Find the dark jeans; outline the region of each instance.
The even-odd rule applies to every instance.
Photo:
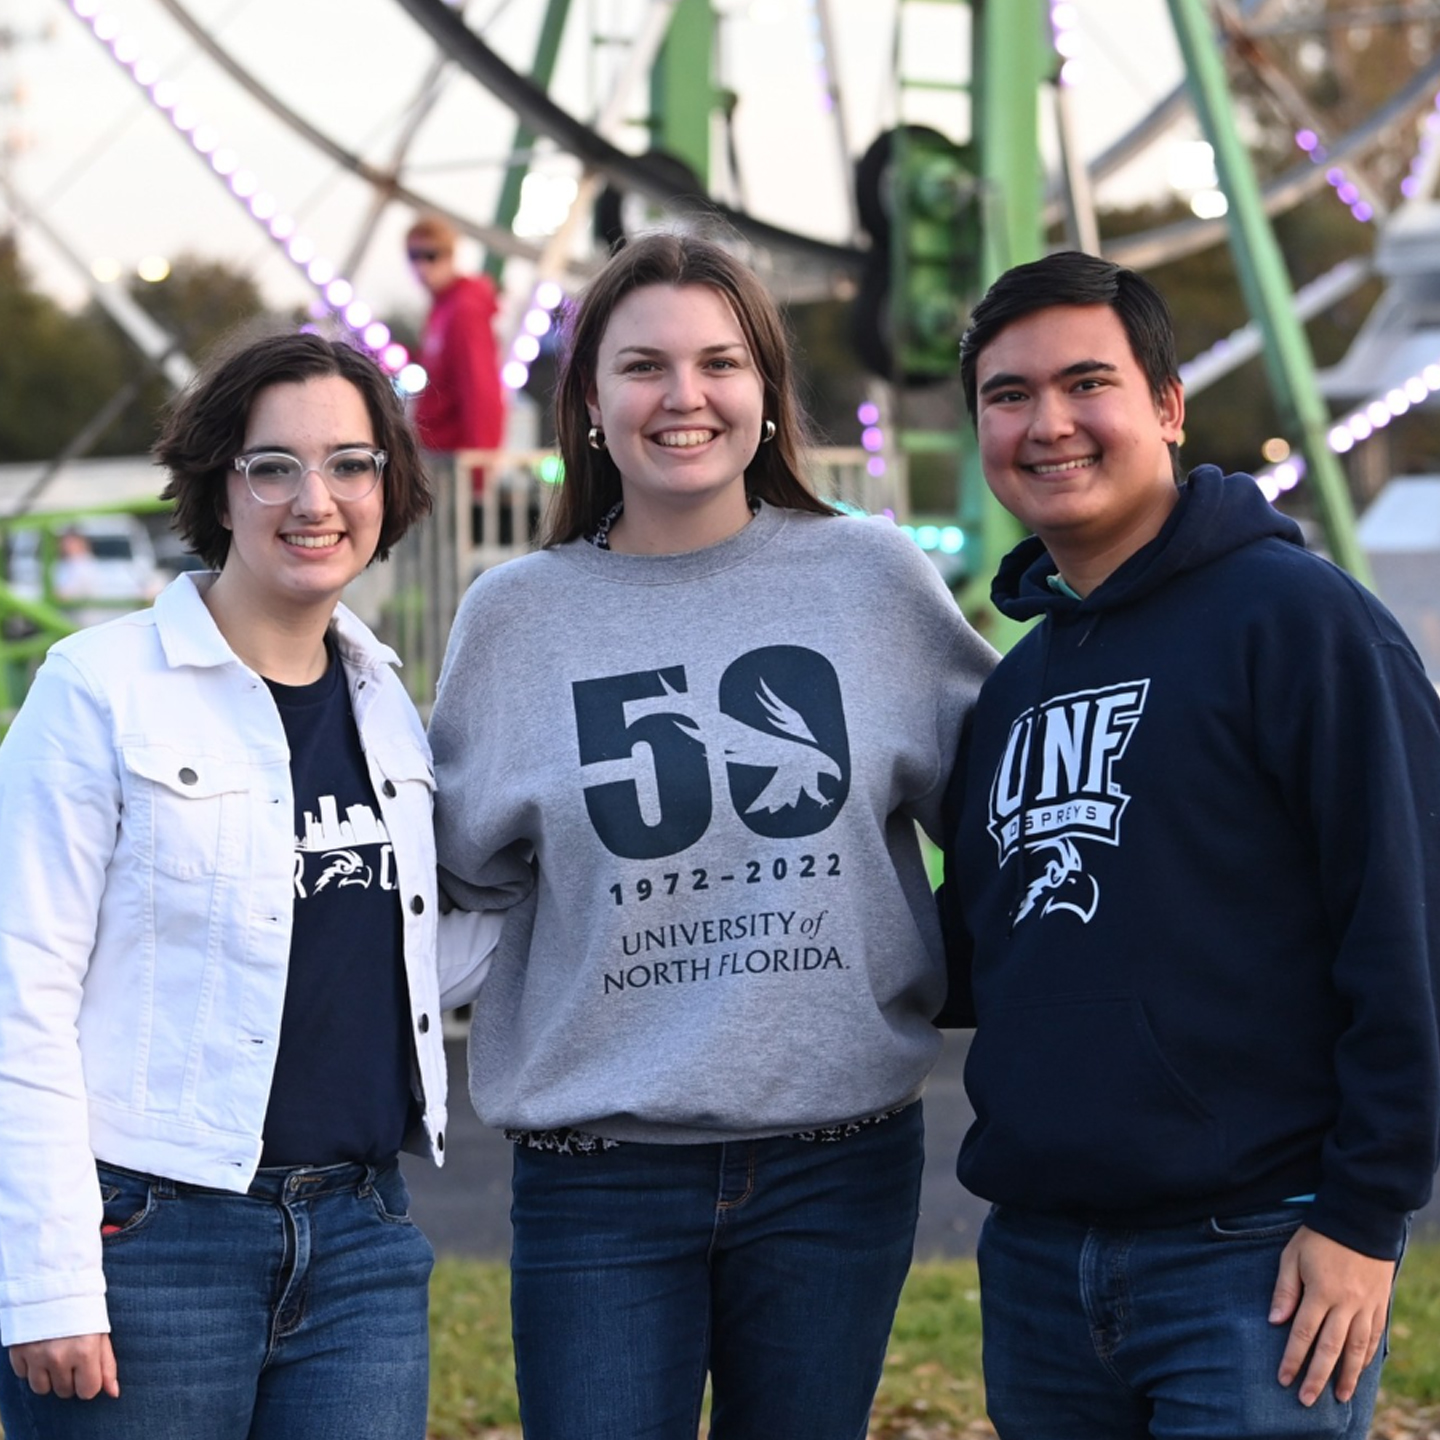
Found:
[[[248,1194],[236,1195],[145,1176],[101,1164],[99,1170],[106,1227],[120,1227],[104,1238],[104,1271],[121,1397],[85,1400],[36,1395],[0,1360],[0,1415],[7,1440],[303,1440],[424,1440],[428,1385],[427,1298],[433,1251],[408,1216],[408,1195],[397,1165],[261,1170]]]
[[[1369,1429],[1384,1352],[1367,1368],[1350,1402],[1337,1402],[1332,1383],[1309,1409],[1298,1401],[1299,1379],[1284,1389],[1276,1379],[1290,1326],[1269,1324],[1268,1312],[1281,1252],[1306,1216],[1304,1204],[1287,1204],[1259,1213],[1148,1231],[1092,1228],[997,1207],[985,1222],[979,1245],[987,1405],[1001,1440],[1149,1440],[1363,1440]]]
[[[521,1409],[527,1440],[696,1440],[707,1369],[713,1382],[712,1435],[717,1440],[863,1440],[900,1290],[911,1259],[923,1155],[923,1122],[918,1101],[899,1115],[832,1144],[783,1138],[729,1144],[667,1145],[629,1144],[592,1155],[554,1154],[516,1147],[514,1179],[513,1316]]]

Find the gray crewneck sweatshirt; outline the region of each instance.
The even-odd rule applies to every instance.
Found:
[[[822,517],[765,506],[741,532],[716,546],[675,556],[625,556],[577,541],[505,564],[479,577],[460,605],[430,726],[437,771],[437,842],[444,886],[467,909],[515,903],[475,1011],[470,1055],[472,1100],[487,1124],[531,1130],[572,1127],[619,1140],[694,1143],[781,1134],[875,1114],[914,1098],[936,1056],[945,977],[938,926],[914,823],[938,837],[940,801],[963,721],[993,660],[922,553],[888,521]]]

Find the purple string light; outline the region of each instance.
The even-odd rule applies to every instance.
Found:
[[[1066,87],[1076,84],[1081,77],[1083,63],[1080,57],[1084,45],[1077,8],[1070,0],[1052,0],[1050,15],[1053,48],[1061,60],[1057,82]]]
[[[1374,208],[1361,197],[1360,190],[1347,176],[1343,168],[1338,165],[1330,165],[1325,172],[1326,181],[1336,193],[1338,199],[1348,207],[1353,217],[1361,223],[1368,223],[1374,219]],[[1328,151],[1314,130],[1301,127],[1294,135],[1295,144],[1314,165],[1324,163],[1328,157]]]
[[[72,11],[84,21],[145,94],[149,101],[208,163],[253,220],[265,228],[271,239],[309,284],[316,289],[323,302],[321,309],[337,315],[390,375],[407,372],[401,388],[416,390],[424,387],[423,369],[410,364],[409,352],[393,338],[387,326],[375,320],[370,306],[354,298],[354,288],[318,250],[314,241],[300,233],[295,219],[282,212],[274,196],[262,189],[255,173],[242,165],[238,151],[221,143],[220,131],[203,122],[196,109],[182,102],[177,86],[161,77],[158,66],[143,54],[140,42],[123,32],[119,20],[100,9],[99,0],[70,0]]]

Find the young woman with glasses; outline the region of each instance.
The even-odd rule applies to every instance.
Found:
[[[396,1153],[404,1146],[441,1157],[445,1116],[430,758],[419,720],[392,669],[397,657],[337,602],[344,587],[430,510],[428,485],[394,388],[367,356],[310,334],[255,341],[220,360],[174,405],[157,446],[180,534],[218,573],[181,575],[149,609],[73,635],[52,649],[0,751],[0,1341],[0,1412],[7,1440],[312,1437],[422,1440],[426,1420],[428,1243],[411,1222]]]
[[[928,559],[888,521],[839,517],[804,480],[804,434],[782,322],[759,280],[716,243],[658,234],[631,242],[596,277],[571,314],[556,396],[564,475],[543,551],[483,574],[460,606],[432,720],[441,880],[461,906],[522,900],[512,912],[472,1024],[470,1088],[480,1116],[514,1139],[512,1309],[522,1418],[528,1440],[695,1440],[708,1371],[716,1440],[862,1438],[914,1238],[923,1150],[919,1091],[941,1043],[932,1021],[946,993],[940,935],[915,825],[939,835],[940,801],[963,720],[994,657],[969,628]]]

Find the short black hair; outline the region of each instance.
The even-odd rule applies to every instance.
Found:
[[[1146,377],[1152,396],[1158,404],[1169,384],[1179,380],[1173,322],[1168,305],[1158,290],[1138,273],[1092,255],[1076,251],[1058,251],[1032,263],[1014,267],[998,277],[972,312],[960,346],[962,387],[973,425],[978,419],[976,375],[979,354],[1009,325],[1039,310],[1061,305],[1110,307],[1120,318],[1134,356]]]
[[[978,425],[977,372],[979,354],[1009,325],[1039,310],[1064,305],[1110,307],[1120,319],[1133,354],[1158,406],[1170,384],[1180,385],[1172,314],[1162,294],[1137,272],[1081,251],[1057,251],[1039,260],[1011,268],[999,277],[974,309],[961,340],[960,353],[962,386],[972,426]],[[1178,484],[1183,477],[1178,443],[1169,444],[1172,471]]]
[[[166,411],[152,454],[171,474],[160,498],[174,502],[173,527],[207,566],[223,568],[232,534],[226,526],[227,480],[235,456],[241,452],[252,406],[259,393],[270,386],[335,376],[353,384],[366,405],[377,445],[388,457],[383,474],[384,511],[379,542],[372,560],[385,560],[393,544],[432,509],[431,490],[415,438],[393,384],[372,358],[347,342],[304,332],[274,334],[255,339],[247,332],[223,346]]]

